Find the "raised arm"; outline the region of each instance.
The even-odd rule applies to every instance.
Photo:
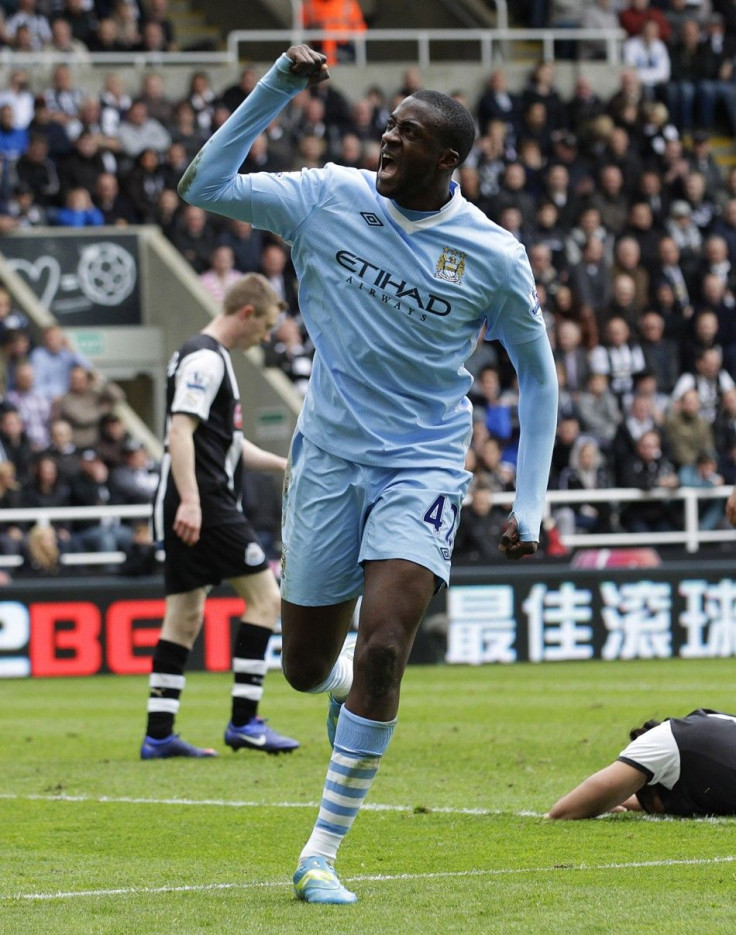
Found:
[[[292,46],[281,56],[245,100],[210,139],[195,157],[179,182],[178,192],[185,201],[227,216],[251,221],[249,176],[240,176],[238,171],[258,135],[265,130],[286,105],[292,97],[309,85],[325,80],[329,75],[324,56],[305,45]]]
[[[573,790],[559,800],[549,811],[548,817],[560,820],[570,820],[591,818],[620,807],[633,810],[635,807],[630,798],[646,784],[646,776],[642,771],[626,763],[617,760],[608,766],[589,777]]]

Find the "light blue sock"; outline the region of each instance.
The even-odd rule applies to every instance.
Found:
[[[374,721],[352,714],[343,704],[338,721],[333,751],[325,782],[319,814],[311,835],[300,856],[300,860],[310,856],[322,856],[331,862],[335,860],[339,846],[352,825],[377,773],[381,758],[387,748],[396,725],[396,719],[389,722]]]

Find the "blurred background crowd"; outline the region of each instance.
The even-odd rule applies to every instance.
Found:
[[[581,72],[568,96],[558,91],[553,61],[532,65],[523,89],[511,90],[502,67],[492,70],[480,95],[465,88],[442,88],[465,102],[477,121],[477,143],[456,177],[466,198],[525,245],[558,366],[560,399],[551,488],[571,489],[708,487],[736,481],[736,167],[720,143],[736,134],[736,0],[531,1],[523,7],[526,25],[622,27],[627,33],[615,93],[601,96]],[[297,287],[286,244],[243,223],[217,217],[180,201],[176,185],[196,151],[250,93],[261,74],[246,66],[236,82],[214,87],[205,71],[193,71],[184,97],[168,94],[165,69],[146,71],[137,87],[129,87],[115,69],[106,70],[95,94],[79,89],[74,66],[92,51],[176,51],[176,34],[165,0],[1,0],[0,42],[8,49],[66,52],[46,88],[34,87],[29,72],[14,67],[0,93],[0,234],[35,226],[159,225],[217,302],[241,274],[255,269],[268,277],[288,305],[265,350],[265,365],[280,368],[303,396],[310,378],[313,349],[300,319]],[[0,287],[0,503],[2,507],[147,503],[156,484],[157,466],[114,413],[122,391],[102,380],[88,361],[72,351],[58,326],[37,335]],[[297,95],[254,145],[240,171],[285,171],[333,162],[374,171],[383,127],[397,100],[425,85],[420,69],[408,68],[399,87],[370,86],[353,99],[340,90],[339,77]],[[475,474],[455,545],[457,562],[492,562],[514,484],[518,429],[515,376],[502,347],[480,337],[471,360],[474,435],[467,466]],[[570,532],[665,531],[682,526],[676,506],[664,499],[629,507],[595,502],[556,509],[545,535],[546,555],[565,555],[561,537]],[[56,550],[111,551],[146,545],[132,556],[151,553],[143,524],[78,522],[51,524]],[[246,482],[246,505],[274,558],[278,553],[279,496],[255,475]],[[0,528],[0,551],[25,556],[23,566],[40,574],[27,526],[7,523]],[[600,42],[556,42],[557,57],[596,60],[605,54]],[[724,524],[722,501],[701,503],[700,527],[712,529]]]

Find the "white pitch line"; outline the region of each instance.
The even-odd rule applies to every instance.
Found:
[[[346,883],[408,881],[471,877],[486,877],[542,873],[620,870],[683,866],[702,866],[736,862],[736,855],[708,858],[674,859],[591,865],[586,864],[549,866],[543,867],[482,869],[421,873],[359,875],[342,878]],[[160,887],[124,888],[46,893],[25,893],[0,895],[0,901],[45,901],[86,897],[134,896],[173,893],[191,893],[224,890],[241,890],[291,887],[291,883],[287,881],[273,881],[269,882],[229,883]]]
[[[198,800],[175,798],[124,797],[53,794],[35,794],[21,795],[0,793],[0,800],[61,802],[68,803],[130,804],[241,808],[251,808],[318,809],[321,805],[317,802],[266,802],[260,801],[208,799]],[[501,810],[474,808],[441,807],[364,803],[360,811],[375,811],[432,813],[483,816],[495,816],[510,815],[514,817],[544,817],[544,813],[525,811],[512,812]]]

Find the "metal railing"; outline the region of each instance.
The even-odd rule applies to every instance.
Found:
[[[228,34],[227,41],[228,52],[234,61],[239,60],[239,45],[247,43],[281,43],[284,50],[290,45],[315,42],[328,38],[353,42],[355,49],[355,62],[341,64],[339,68],[364,67],[370,63],[370,47],[372,43],[397,44],[412,43],[417,50],[412,59],[421,69],[432,65],[432,45],[442,43],[446,47],[449,42],[458,43],[457,61],[471,62],[472,47],[476,46],[478,53],[476,61],[488,70],[500,59],[508,59],[509,43],[537,43],[540,48],[540,57],[546,61],[555,60],[555,42],[594,41],[605,45],[607,64],[616,65],[621,64],[621,50],[626,34],[623,29],[533,29],[505,28],[481,30],[458,29],[454,30],[430,29],[415,30],[405,29],[373,29],[363,32],[295,29],[289,30],[235,30]],[[402,61],[407,57],[402,52],[395,60]]]
[[[59,64],[68,64],[74,68],[104,68],[127,66],[140,70],[184,66],[195,68],[222,66],[237,69],[241,60],[239,48],[244,44],[260,46],[266,43],[277,43],[285,50],[291,45],[307,42],[318,42],[327,38],[350,41],[355,45],[355,62],[341,63],[340,68],[363,67],[370,64],[385,64],[386,56],[371,58],[371,45],[398,46],[393,62],[405,62],[408,58],[424,69],[441,59],[432,55],[433,46],[443,44],[445,51],[442,61],[447,62],[447,43],[457,43],[456,62],[475,62],[487,70],[500,61],[511,62],[510,44],[539,45],[539,58],[549,62],[555,58],[555,42],[593,42],[602,44],[605,49],[605,62],[613,66],[621,63],[621,48],[627,33],[620,29],[553,28],[531,29],[501,27],[494,29],[384,29],[372,29],[364,32],[311,30],[296,28],[288,30],[236,30],[229,33],[225,51],[200,51],[155,53],[135,52],[71,54],[46,50],[31,52],[0,51],[0,68],[51,68]],[[273,56],[265,53],[260,56],[246,55],[249,60],[268,62]],[[415,53],[408,57],[404,49],[407,43],[415,48]],[[478,50],[473,59],[473,47]]]
[[[507,0],[493,0],[496,9],[497,21],[497,27],[503,29],[508,28],[508,9]],[[301,29],[302,17],[303,0],[291,0],[292,18],[292,27],[295,32]]]
[[[650,532],[642,533],[622,532],[561,535],[562,543],[569,548],[604,548],[622,546],[683,545],[688,552],[697,554],[701,545],[722,542],[736,542],[736,529],[700,530],[699,525],[699,502],[728,498],[733,488],[728,485],[709,488],[678,487],[672,490],[662,489],[648,492],[633,488],[608,488],[599,490],[547,491],[545,513],[548,518],[556,506],[567,505],[603,503],[619,505],[633,502],[662,501],[683,503],[683,529],[666,532]],[[10,509],[0,511],[0,523],[10,525],[17,523],[33,523],[46,524],[56,521],[90,520],[110,518],[123,519],[150,519],[152,511],[150,504],[98,507],[73,507]],[[123,552],[63,553],[59,560],[66,565],[108,565],[122,562],[126,556]],[[22,558],[14,555],[0,556],[0,568],[12,568],[21,564]],[[496,502],[511,502],[514,493],[494,495]]]

